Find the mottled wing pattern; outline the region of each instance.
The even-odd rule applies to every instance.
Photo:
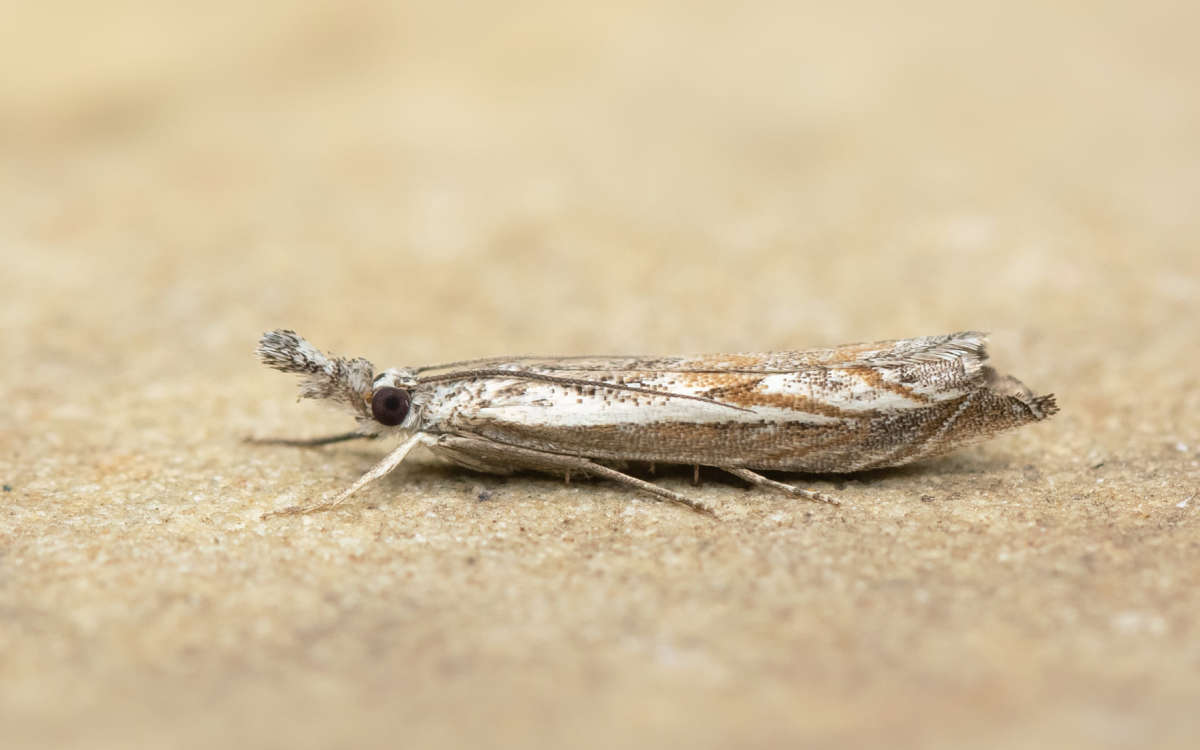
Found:
[[[814,472],[846,472],[903,464],[981,440],[1003,430],[1043,418],[1056,410],[1052,396],[1036,397],[1012,377],[999,377],[985,365],[984,335],[964,333],[791,352],[720,354],[683,357],[630,357],[524,358],[457,363],[472,368],[427,376],[429,392],[422,430],[473,435],[514,446],[613,461],[645,461]],[[486,368],[488,377],[471,374]]]

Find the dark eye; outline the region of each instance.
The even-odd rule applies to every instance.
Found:
[[[394,426],[403,422],[409,410],[411,401],[409,393],[405,390],[392,387],[384,387],[377,390],[372,397],[372,413],[375,420],[386,426]]]

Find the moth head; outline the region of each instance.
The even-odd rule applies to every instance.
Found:
[[[413,371],[390,369],[375,376],[372,363],[362,358],[351,359],[327,356],[292,330],[275,330],[263,335],[258,344],[257,353],[261,361],[272,369],[301,374],[300,398],[324,399],[351,411],[360,423],[362,432],[377,433],[390,426],[405,429],[416,420],[412,392],[417,382]]]

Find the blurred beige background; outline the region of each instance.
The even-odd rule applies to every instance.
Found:
[[[0,31],[0,480],[0,743],[7,747],[324,747],[468,745],[675,746],[1191,747],[1200,729],[1200,352],[1200,94],[1197,5],[1186,3],[684,3],[117,2],[13,4]],[[698,492],[719,508],[719,524],[604,484],[481,477],[417,459],[337,513],[261,522],[260,513],[345,487],[387,447],[353,444],[310,452],[240,445],[242,435],[314,435],[348,428],[341,415],[295,401],[293,379],[261,369],[251,353],[258,334],[277,325],[296,328],[320,346],[390,366],[504,353],[681,352],[794,348],[976,328],[991,330],[996,364],[1060,399],[1062,415],[979,448],[911,469],[810,483],[847,501],[838,509],[750,491],[711,474]],[[660,480],[686,489],[686,471]]]

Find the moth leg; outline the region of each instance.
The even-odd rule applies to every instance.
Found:
[[[480,438],[457,435],[442,435],[436,440],[435,449],[446,449],[475,456],[482,463],[505,462],[525,468],[547,471],[562,472],[576,471],[617,481],[661,498],[682,504],[698,512],[715,517],[713,509],[704,503],[582,457],[554,453],[510,445]]]
[[[835,504],[841,503],[835,498],[816,491],[799,488],[787,483],[776,481],[745,468],[739,467],[720,467],[725,471],[757,486],[763,486],[797,496],[803,497],[811,500]]]
[[[354,432],[307,439],[263,438],[246,437],[243,442],[258,445],[280,445],[296,447],[315,447],[358,439],[376,439],[379,435]]]
[[[396,468],[413,448],[420,444],[432,442],[428,435],[418,432],[411,436],[346,489],[327,501],[305,506],[294,506],[264,514],[263,519],[284,515],[301,515],[330,510],[337,507],[352,495],[370,483],[386,475]]]

